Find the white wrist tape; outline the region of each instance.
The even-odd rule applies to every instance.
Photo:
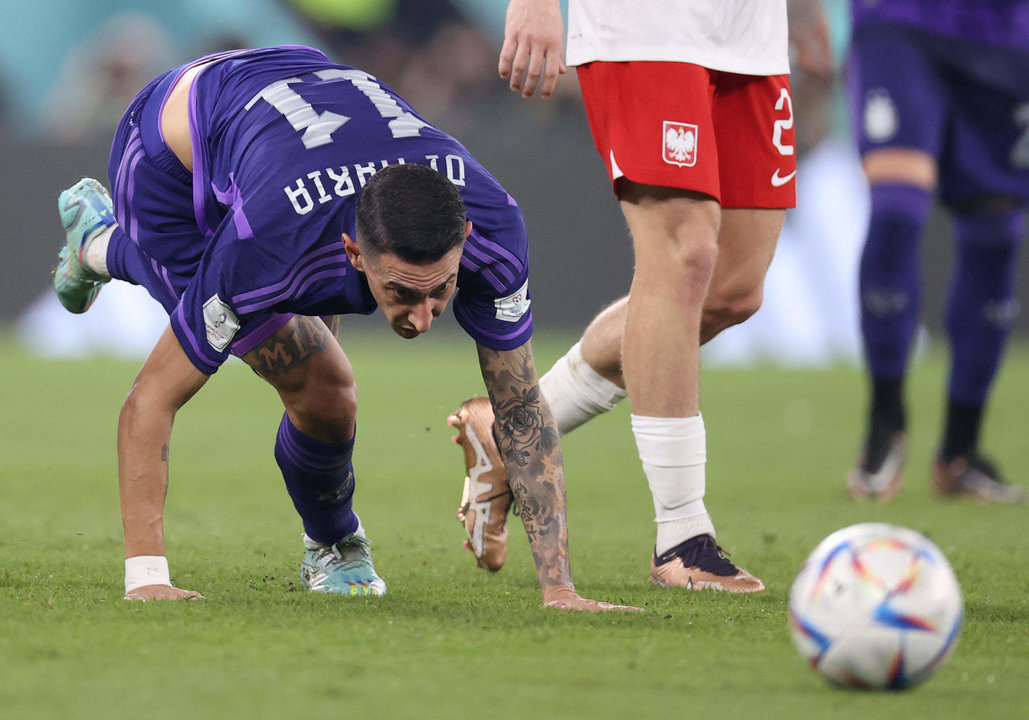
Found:
[[[149,585],[171,585],[167,558],[163,556],[149,556],[145,555],[126,558],[125,563],[125,592],[128,593],[137,588]]]

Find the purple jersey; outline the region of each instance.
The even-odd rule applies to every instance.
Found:
[[[528,255],[526,232],[519,208],[500,184],[454,139],[428,123],[388,87],[365,72],[330,62],[322,52],[301,46],[226,53],[199,73],[190,92],[190,125],[193,149],[193,172],[188,185],[172,188],[185,171],[153,135],[164,94],[186,67],[155,80],[128,111],[116,138],[110,169],[119,223],[154,267],[150,280],[139,280],[168,308],[174,332],[195,366],[212,374],[231,352],[241,356],[285,324],[291,314],[326,315],[372,312],[377,308],[362,274],[350,265],[341,241],[342,232],[355,236],[357,197],[374,172],[390,164],[417,163],[431,166],[449,178],[462,194],[473,230],[464,247],[453,304],[456,320],[478,343],[500,350],[524,345],[533,331],[527,291]]]
[[[852,0],[854,28],[882,21],[911,26],[929,33],[948,38],[962,39],[982,44],[1020,49],[1029,51],[1029,0]]]

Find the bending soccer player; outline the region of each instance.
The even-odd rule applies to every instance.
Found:
[[[577,610],[607,610],[616,606],[584,599],[575,592],[568,561],[562,458],[553,418],[539,396],[530,339],[532,322],[527,293],[528,255],[525,228],[517,204],[457,141],[428,124],[403,100],[366,72],[331,63],[321,52],[309,48],[287,47],[222,53],[167,72],[150,83],[128,108],[115,136],[109,170],[115,200],[94,180],[84,179],[59,197],[67,239],[53,283],[62,303],[73,312],[84,312],[111,277],[144,286],[168,311],[171,322],[137,376],[119,417],[119,481],[126,550],[126,598],[137,600],[192,598],[199,594],[171,585],[162,526],[171,429],[175,414],[233,353],[278,391],[285,409],[275,443],[275,457],[304,528],[303,586],[314,592],[382,596],[387,586],[375,571],[365,530],[353,507],[356,388],[353,370],[333,331],[339,314],[383,312],[395,332],[408,340],[426,332],[452,299],[458,321],[475,341],[484,380],[503,426],[498,434],[501,446],[524,459],[508,468],[535,556],[544,605]],[[547,432],[527,442],[517,431],[522,421],[541,425]]]
[[[787,1],[711,0],[686,4],[631,0],[570,0],[568,58],[577,67],[591,132],[631,232],[636,264],[629,295],[605,310],[589,325],[583,337],[541,380],[541,388],[563,434],[613,407],[628,394],[632,405],[632,430],[654,502],[657,530],[650,566],[650,581],[660,586],[750,592],[764,590],[761,580],[730,562],[715,541],[715,526],[705,506],[706,433],[699,405],[700,345],[726,328],[750,317],[761,304],[764,280],[785,215],[795,201],[794,119],[789,88]],[[489,434],[488,403],[478,399],[465,404],[449,421],[459,427],[469,469],[466,497],[461,514],[480,565],[497,570],[506,555],[504,464]],[[499,70],[523,96],[550,95],[563,68],[561,10],[556,0],[510,0]],[[825,71],[832,67],[823,17],[815,4],[806,18],[804,57]],[[487,460],[472,464],[481,450]]]
[[[943,433],[930,471],[936,495],[1008,504],[1026,500],[1025,488],[1007,484],[994,464],[982,456],[979,439],[986,406],[1018,308],[1016,274],[1019,250],[1026,234],[1025,211],[1029,203],[1029,114],[1029,3],[1025,0],[952,0],[942,3],[884,0],[878,3],[855,3],[852,48],[854,128],[871,192],[871,213],[859,274],[861,325],[871,392],[863,452],[847,478],[847,488],[855,498],[891,499],[901,488],[907,453],[907,419],[903,386],[919,316],[920,274],[919,245],[936,193],[952,215],[956,247],[945,320],[951,359]]]

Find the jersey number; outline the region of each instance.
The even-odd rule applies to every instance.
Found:
[[[794,125],[794,121],[792,104],[788,89],[781,88],[779,97],[775,105],[775,110],[780,111],[785,108],[788,112],[788,118],[775,121],[773,127],[773,135],[772,142],[781,155],[786,156],[790,156],[795,153],[795,149],[793,145],[783,144],[782,136],[784,131],[792,129]]]
[[[306,82],[300,78],[290,78],[272,83],[261,90],[244,106],[247,111],[263,99],[280,113],[301,136],[301,140],[307,150],[333,142],[332,134],[351,119],[347,116],[338,114],[327,110],[319,113],[290,85]],[[416,137],[427,123],[402,108],[394,97],[390,95],[368,74],[354,69],[345,70],[334,68],[313,73],[323,82],[349,81],[370,101],[387,123],[393,138]]]

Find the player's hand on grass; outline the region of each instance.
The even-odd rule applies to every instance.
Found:
[[[160,584],[143,586],[136,588],[129,592],[124,596],[125,600],[137,601],[164,600],[194,600],[205,599],[200,593],[193,591],[180,589],[169,585]]]
[[[498,71],[501,78],[510,79],[510,88],[526,98],[531,98],[539,87],[541,98],[545,99],[551,96],[557,83],[558,75],[566,73],[563,52],[563,24],[560,6],[556,0],[511,0],[508,6],[505,25],[505,37],[499,59]]]
[[[558,586],[545,589],[543,595],[544,606],[564,610],[592,612],[620,611],[643,612],[642,608],[619,605],[582,598],[572,587],[564,586]]]

